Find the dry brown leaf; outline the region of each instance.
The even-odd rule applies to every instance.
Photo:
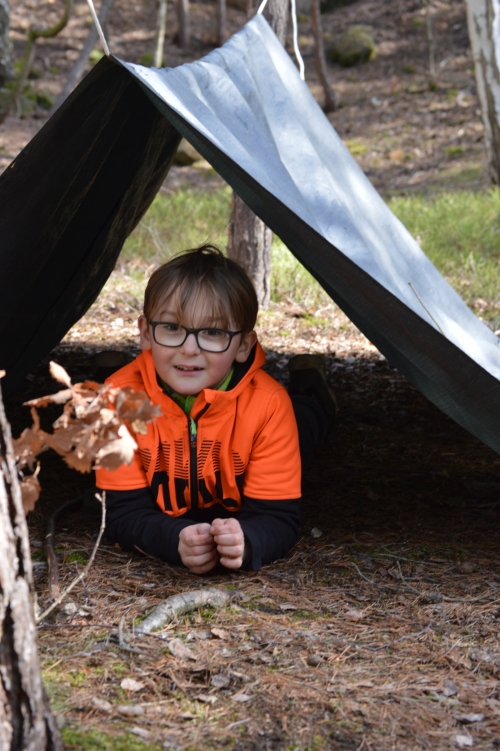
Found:
[[[147,433],[147,424],[143,420],[137,419],[131,423],[131,426],[134,432],[139,434],[146,435]]]
[[[197,656],[188,648],[180,638],[176,638],[169,640],[167,646],[172,655],[178,658],[183,659],[187,659],[195,661],[197,660]]]
[[[65,389],[52,394],[48,395],[25,402],[23,406],[44,407],[51,403],[56,404],[62,404],[66,402],[73,397],[73,389]]]
[[[120,682],[120,687],[124,690],[131,692],[136,692],[142,690],[145,686],[145,684],[136,680],[132,678],[125,678]]]
[[[47,445],[58,453],[64,455],[70,451],[78,441],[78,437],[82,432],[80,424],[73,424],[62,430],[58,430],[51,434],[47,434],[45,439]]]
[[[128,465],[133,461],[135,450],[139,447],[125,425],[121,425],[118,431],[119,438],[112,440],[101,447],[96,455],[96,468],[105,468],[109,470],[113,470],[118,468],[124,463]]]
[[[41,488],[36,476],[32,475],[24,478],[20,483],[23,507],[25,514],[33,510],[40,494]]]
[[[34,426],[31,428],[26,428],[18,439],[13,439],[13,445],[16,463],[19,470],[28,465],[33,470],[36,458],[46,447],[46,434]]]
[[[229,633],[225,630],[221,628],[216,627],[212,627],[211,632],[212,634],[220,639],[224,640],[229,638]]]
[[[76,451],[74,451],[69,453],[64,456],[64,460],[69,467],[78,471],[82,473],[90,472],[92,468],[92,461],[87,457],[82,457],[78,455]]]
[[[57,363],[52,360],[49,365],[50,374],[54,379],[63,384],[69,388],[72,386],[71,379],[69,375],[63,367]]]
[[[117,392],[114,403],[115,408],[121,419],[131,422],[138,420],[145,422],[150,422],[154,417],[162,415],[159,407],[153,404],[145,393],[141,391],[135,391],[128,387],[121,389],[113,389],[111,393]]]

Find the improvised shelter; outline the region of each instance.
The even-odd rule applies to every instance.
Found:
[[[0,177],[0,368],[7,370],[3,388],[12,389],[59,341],[95,299],[113,268],[124,241],[142,216],[166,177],[181,136],[190,141],[262,220],[266,222],[353,321],[392,363],[441,410],[500,453],[500,350],[498,338],[469,309],[438,272],[368,181],[314,100],[293,63],[262,16],[256,16],[221,48],[199,61],[172,69],[152,69],[104,57]]]

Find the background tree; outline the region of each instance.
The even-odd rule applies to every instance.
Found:
[[[191,37],[189,11],[189,0],[177,0],[178,27],[179,29],[178,33],[179,43],[182,49],[186,49],[190,46]]]
[[[335,110],[337,106],[336,97],[334,92],[329,84],[326,65],[321,18],[320,0],[311,0],[310,4],[311,18],[311,26],[314,38],[314,49],[316,70],[319,82],[320,82],[324,92],[324,112],[331,112]]]
[[[494,184],[500,185],[500,36],[500,4],[499,0],[466,0],[469,35],[474,63],[477,88],[485,130],[485,141],[488,157],[489,173]]]
[[[216,18],[217,28],[216,33],[217,43],[220,47],[224,44],[226,37],[226,0],[216,0]]]
[[[0,0],[0,88],[8,81],[13,79],[14,74],[11,57],[11,48],[9,34],[9,30],[10,12],[7,0]]]
[[[233,193],[231,217],[229,226],[228,255],[242,265],[250,276],[255,287],[260,307],[265,308],[269,305],[270,297],[270,255],[272,240],[272,231],[251,210],[237,194]],[[285,42],[288,14],[288,0],[269,0],[265,10],[266,17],[281,43]]]
[[[7,751],[64,751],[60,734],[43,689],[38,652],[34,612],[33,583],[28,532],[14,458],[10,429],[7,422],[0,391],[0,635],[0,750]]]

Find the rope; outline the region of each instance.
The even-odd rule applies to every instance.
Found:
[[[296,59],[299,65],[299,71],[301,80],[305,80],[305,68],[304,64],[303,59],[300,53],[298,42],[297,14],[296,9],[296,0],[291,0],[292,28],[293,26],[293,43]]]
[[[92,0],[87,0],[93,19],[104,50],[106,56],[109,57],[110,55],[110,51],[100,23]]]
[[[301,80],[305,80],[305,68],[302,56],[301,56],[298,43],[298,30],[297,23],[296,0],[291,0],[291,9],[293,33],[293,43],[294,51],[299,67],[299,72]],[[256,14],[262,14],[267,4],[268,0],[262,0]]]

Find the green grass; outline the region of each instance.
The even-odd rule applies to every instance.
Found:
[[[180,251],[209,242],[224,247],[227,242],[227,236],[231,207],[231,191],[228,187],[217,190],[205,191],[191,189],[181,190],[171,194],[159,193],[155,198],[149,210],[125,244],[122,255],[125,260],[130,260],[138,256],[151,263],[161,263]]]
[[[389,206],[414,237],[420,236],[422,249],[468,304],[473,305],[475,300],[482,298],[489,306],[480,313],[497,328],[500,324],[500,308],[494,306],[500,304],[500,288],[498,276],[500,253],[500,192],[497,188],[488,191],[470,192],[440,193],[430,198],[416,195],[390,199]]]
[[[74,726],[65,726],[61,732],[66,751],[159,751],[163,747],[159,744],[143,741],[136,736],[129,733],[119,736],[113,736],[95,729],[84,730],[75,728]]]
[[[414,237],[420,236],[422,249],[470,306],[480,297],[488,303],[479,310],[480,314],[496,328],[500,327],[500,298],[498,282],[498,264],[500,257],[500,190],[440,192],[430,197],[416,194],[404,197],[393,197],[387,203]],[[152,266],[162,263],[181,250],[208,242],[213,243],[224,249],[226,245],[231,206],[231,190],[227,187],[217,190],[205,191],[187,189],[157,196],[148,212],[126,243],[121,257],[129,262],[138,257]],[[314,310],[328,303],[329,299],[321,288],[281,242],[275,237],[272,250],[272,265],[271,296],[274,301],[293,300],[308,310]],[[143,286],[144,274],[131,268],[131,274],[138,273],[137,284]]]
[[[191,189],[181,190],[171,194],[158,194],[147,213],[125,244],[121,257],[129,262],[138,257],[150,264],[159,264],[166,261],[181,250],[197,246],[207,242],[217,245],[222,249],[226,249],[231,207],[231,189],[227,187],[213,191],[203,191]],[[271,296],[273,300],[278,301],[289,298],[303,303],[307,308],[320,306],[328,303],[329,299],[320,286],[279,240],[275,236],[272,249],[272,265]]]

